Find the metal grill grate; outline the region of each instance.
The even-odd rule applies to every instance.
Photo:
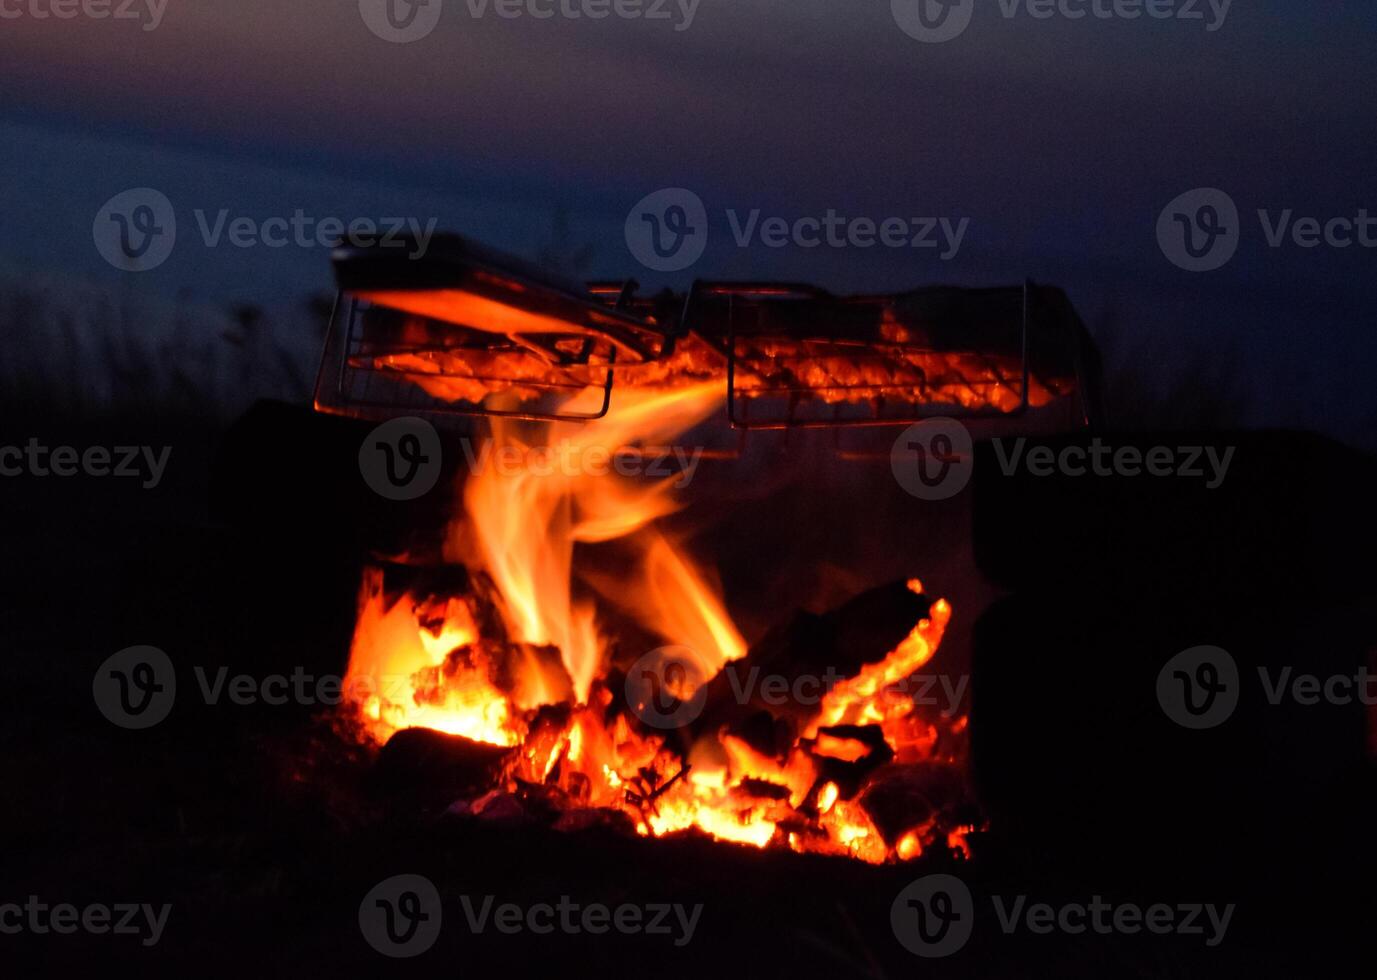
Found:
[[[809,286],[784,283],[696,283],[687,294],[638,295],[635,282],[592,284],[584,291],[542,280],[537,273],[503,271],[491,254],[458,240],[436,267],[399,265],[395,259],[350,251],[335,256],[342,291],[329,330],[315,397],[319,410],[376,418],[408,414],[495,416],[547,421],[589,421],[607,416],[618,387],[664,387],[722,379],[730,424],[741,430],[898,426],[938,414],[971,419],[1015,417],[1071,395],[1082,395],[1084,329],[1060,293],[1030,285],[999,289],[934,288],[893,295],[839,297]]]

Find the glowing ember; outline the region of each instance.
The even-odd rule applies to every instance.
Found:
[[[913,339],[894,326],[895,336],[860,349],[826,341],[742,342],[735,384],[744,397],[757,397],[776,392],[804,391],[827,404],[866,402],[879,392],[889,399],[921,404],[951,404],[971,410],[1016,411],[1022,404],[1021,360],[992,353],[943,352],[903,346]],[[432,344],[432,348],[375,357],[374,368],[399,373],[436,399],[479,403],[492,394],[505,392],[526,400],[538,400],[545,384],[599,388],[606,375],[606,361],[559,369],[526,353],[466,350],[454,353]],[[727,360],[719,350],[692,335],[681,339],[673,355],[643,364],[618,367],[618,384],[634,388],[692,386],[711,380],[721,392]],[[1037,409],[1066,394],[1071,384],[1062,379],[1029,377],[1029,404]],[[411,321],[402,336],[410,348],[424,348],[429,338],[421,321]]]
[[[439,604],[406,599],[387,607],[382,589],[382,573],[370,568],[365,575],[346,688],[360,703],[376,734],[387,733],[406,727],[425,727],[497,745],[517,745],[524,734],[524,725],[514,718],[508,699],[490,683],[480,661],[446,666],[450,652],[472,649],[478,637],[468,609],[456,599]]]
[[[872,863],[911,859],[933,844],[965,849],[964,831],[923,812],[922,823],[886,837],[852,780],[846,791],[823,771],[889,761],[950,763],[949,742],[964,726],[964,717],[939,723],[917,716],[913,700],[898,699],[890,689],[932,659],[952,612],[948,603],[939,599],[892,651],[830,689],[782,753],[762,747],[721,725],[665,731],[649,727],[613,694],[622,688],[594,595],[609,597],[645,629],[693,655],[691,676],[705,682],[748,650],[710,576],[654,525],[675,507],[668,482],[636,482],[612,474],[554,467],[526,470],[480,464],[462,487],[463,515],[449,530],[445,557],[469,570],[473,589],[466,595],[388,594],[377,568],[365,575],[346,684],[372,737],[381,742],[403,727],[425,727],[513,750],[493,791],[515,793],[534,785],[556,794],[569,809],[606,809],[628,814],[642,835],[657,836],[694,829],[726,842],[852,857]],[[721,386],[711,383],[623,395],[617,411],[587,425],[556,423],[540,427],[494,422],[493,443],[523,449],[573,444],[581,452],[669,440],[720,406]],[[624,541],[633,559],[617,580],[575,567],[576,543]],[[698,685],[684,681],[670,693],[681,700],[691,698]],[[851,733],[879,730],[871,741]]]

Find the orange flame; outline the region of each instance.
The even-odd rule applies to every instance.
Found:
[[[360,704],[375,733],[382,738],[403,727],[425,727],[497,745],[518,745],[526,728],[514,717],[507,699],[490,681],[482,669],[456,663],[446,670],[449,655],[473,644],[478,638],[470,613],[461,601],[451,599],[439,605],[417,601],[407,595],[388,605],[383,592],[383,576],[379,569],[366,570],[345,688]]]
[[[593,680],[604,672],[604,643],[597,633],[593,604],[572,598],[574,543],[605,541],[630,535],[675,509],[668,480],[636,484],[607,472],[593,460],[607,460],[635,441],[667,441],[707,417],[721,399],[720,388],[706,383],[666,392],[636,391],[620,396],[617,411],[587,424],[560,422],[544,427],[544,448],[556,447],[565,464],[535,470],[501,466],[502,454],[511,447],[528,452],[532,447],[518,437],[518,424],[499,420],[493,424],[493,451],[469,479],[464,496],[466,522],[452,531],[451,540],[461,540],[470,529],[476,536],[482,561],[505,600],[507,625],[516,640],[559,648],[580,704],[586,702]],[[674,555],[646,568],[652,580],[665,562],[671,561],[679,589],[645,590],[661,600],[645,613],[663,623],[670,635],[686,626],[730,644],[738,657],[745,646],[687,559]],[[588,413],[598,392],[588,392],[573,399],[565,411]]]

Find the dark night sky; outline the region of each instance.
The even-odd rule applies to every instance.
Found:
[[[887,0],[703,0],[689,30],[652,22],[473,18],[464,0],[448,0],[436,32],[413,45],[385,44],[366,29],[356,0],[171,0],[156,31],[123,21],[0,19],[0,270],[7,278],[169,297],[179,292],[211,307],[241,300],[282,307],[330,284],[324,250],[208,248],[192,237],[192,209],[248,215],[415,216],[528,255],[548,239],[555,208],[567,208],[575,239],[597,246],[588,274],[684,284],[693,276],[808,279],[838,290],[1017,281],[1027,275],[1066,286],[1092,329],[1111,329],[1169,365],[1209,357],[1231,360],[1252,396],[1252,421],[1317,427],[1370,445],[1377,426],[1377,342],[1372,339],[1373,249],[1267,248],[1255,215],[1260,207],[1326,219],[1377,210],[1376,162],[1377,5],[1236,0],[1217,32],[1200,21],[1002,18],[997,0],[978,0],[971,29],[949,44],[919,44],[897,28]],[[961,253],[949,261],[905,250],[736,248],[725,209],[783,215],[950,216],[972,222]],[[145,185],[171,197],[187,234],[165,266],[133,278],[104,264],[91,242],[92,218],[111,195]],[[708,204],[709,251],[691,271],[663,278],[638,267],[621,235],[628,209],[645,194],[669,185],[693,189]],[[1206,185],[1227,190],[1244,216],[1244,240],[1234,261],[1216,273],[1188,274],[1167,263],[1154,237],[1158,212],[1181,192]],[[0,0],[13,10],[52,0]]]

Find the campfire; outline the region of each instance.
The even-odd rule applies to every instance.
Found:
[[[440,591],[391,590],[382,566],[365,574],[346,687],[357,692],[368,735],[382,743],[401,730],[420,726],[496,747],[490,790],[458,805],[469,814],[534,800],[576,826],[579,811],[592,811],[650,837],[694,829],[725,841],[850,856],[874,863],[915,856],[932,845],[963,847],[966,830],[943,799],[899,827],[884,809],[905,777],[932,789],[931,766],[952,768],[947,786],[959,786],[966,718],[923,718],[899,685],[932,658],[952,611],[944,600],[927,598],[916,578],[883,603],[891,620],[908,615],[889,648],[845,651],[852,672],[818,684],[814,703],[772,715],[739,702],[752,661],[769,655],[768,645],[749,650],[708,570],[656,527],[677,505],[669,482],[551,466],[555,450],[577,459],[605,458],[633,444],[662,444],[721,408],[721,386],[707,383],[667,391],[639,391],[604,418],[588,424],[492,422],[485,462],[458,488],[463,508],[446,533],[445,558],[466,571],[464,587]],[[579,564],[583,544],[616,545],[616,570]],[[631,620],[631,636],[655,638],[659,647],[639,647],[614,633],[612,625]]]
[[[446,738],[477,774],[449,812],[474,819],[537,819],[564,830],[603,824],[647,837],[698,833],[732,844],[841,856],[876,864],[913,859],[936,848],[966,854],[981,820],[967,783],[967,713],[932,709],[916,695],[954,610],[914,577],[862,593],[830,611],[772,610],[773,628],[748,644],[712,567],[665,524],[685,503],[675,480],[613,473],[608,459],[671,444],[722,413],[740,430],[895,425],[917,406],[946,406],[996,418],[1064,405],[1078,385],[1055,342],[1051,358],[1030,353],[1030,336],[1058,337],[1030,325],[1028,291],[940,291],[897,297],[837,298],[799,286],[699,285],[688,295],[637,299],[632,284],[580,292],[456,239],[425,267],[357,249],[336,255],[342,294],[316,393],[318,409],[374,418],[416,413],[481,417],[469,436],[482,446],[458,481],[442,548],[375,561],[364,573],[346,683],[362,736],[396,753],[419,733]]]

